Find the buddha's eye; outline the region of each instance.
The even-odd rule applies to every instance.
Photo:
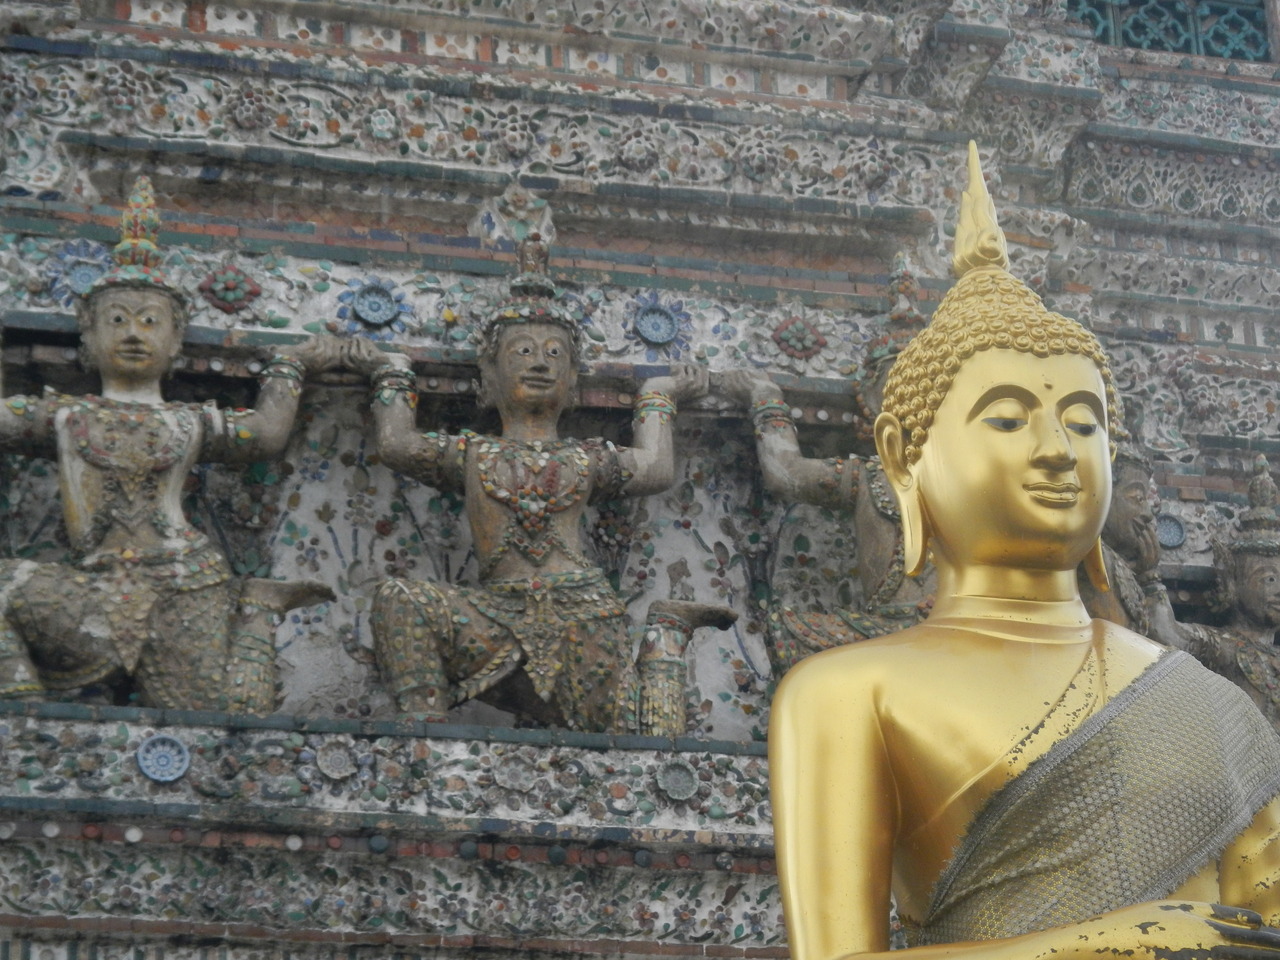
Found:
[[[1026,418],[1010,417],[1003,417],[995,416],[991,417],[983,418],[982,422],[991,426],[994,428],[1003,432],[1011,432],[1021,428],[1027,424]]]
[[[1067,423],[1066,428],[1083,437],[1089,437],[1094,435],[1098,429],[1098,425],[1093,423]]]

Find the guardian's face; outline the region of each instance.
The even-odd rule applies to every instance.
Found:
[[[1072,354],[1041,357],[1004,348],[977,352],[963,363],[937,412],[915,468],[936,549],[956,565],[980,564],[1024,569],[1071,570],[1081,561],[1100,534],[1111,497],[1110,457],[1106,430],[1104,385],[1099,369],[1087,358]]]
[[[1105,541],[1123,557],[1131,562],[1138,559],[1143,538],[1148,536],[1155,519],[1152,496],[1152,478],[1147,472],[1129,462],[1115,469],[1115,481],[1112,499],[1103,534]]]
[[[161,291],[121,287],[95,294],[90,304],[90,326],[83,336],[89,360],[107,378],[137,383],[158,381],[168,370],[181,349],[181,338],[177,325],[173,298]]]
[[[1237,597],[1241,611],[1249,622],[1261,627],[1280,627],[1280,558],[1246,554],[1237,556]]]
[[[570,336],[563,328],[553,324],[513,324],[506,328],[499,339],[496,354],[485,370],[486,389],[503,415],[516,412],[562,411],[568,407],[576,386],[577,374]]]

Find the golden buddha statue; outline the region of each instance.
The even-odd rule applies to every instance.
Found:
[[[939,577],[936,603],[928,620],[901,632],[811,656],[789,671],[774,700],[769,742],[779,872],[793,960],[878,957],[889,949],[888,909],[893,895],[915,955],[925,958],[1279,958],[1280,888],[1280,741],[1244,693],[1194,661],[1111,622],[1090,619],[1078,595],[1075,570],[1082,560],[1096,585],[1105,588],[1100,536],[1111,495],[1110,462],[1122,429],[1107,360],[1097,339],[1076,322],[1048,311],[1037,296],[1009,273],[1005,244],[971,143],[969,185],[962,202],[954,265],[959,280],[890,373],[876,430],[877,448],[902,510],[907,571],[918,571],[929,554]]]

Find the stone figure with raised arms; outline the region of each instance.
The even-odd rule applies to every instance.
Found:
[[[931,567],[917,578],[904,576],[901,528],[897,504],[876,457],[807,458],[801,453],[794,421],[782,391],[768,376],[754,370],[735,370],[719,376],[720,391],[750,408],[764,487],[782,501],[806,503],[849,512],[855,532],[863,597],[858,609],[806,614],[779,603],[769,614],[769,650],[776,673],[780,674],[804,657],[818,651],[900,630],[917,623],[927,611],[934,587]],[[914,304],[918,286],[907,265],[904,253],[896,255],[887,290],[892,301],[883,334],[868,346],[857,394],[867,431],[879,412],[885,379],[899,352],[926,321]]]
[[[1178,622],[1159,572],[1161,552],[1157,531],[1152,464],[1130,437],[1118,445],[1112,468],[1113,486],[1111,503],[1102,534],[1102,550],[1109,588],[1105,593],[1095,588],[1082,567],[1078,572],[1077,578],[1082,600],[1091,616],[1112,621],[1166,645],[1187,649],[1188,630],[1194,631],[1196,626]]]
[[[122,219],[122,235],[112,268],[99,278],[78,307],[82,356],[102,377],[102,396],[11,396],[0,405],[0,450],[57,459],[64,518],[75,561],[71,564],[0,560],[0,697],[38,699],[98,688],[116,699],[132,698],[144,706],[268,713],[276,707],[277,679],[273,617],[287,610],[333,598],[330,589],[316,582],[234,578],[226,558],[183,516],[181,490],[192,467],[201,462],[253,462],[282,453],[293,424],[305,375],[338,364],[340,343],[309,340],[291,355],[275,357],[265,369],[256,409],[228,411],[214,405],[165,402],[160,386],[181,349],[185,320],[184,297],[168,283],[155,242],[159,221],[150,180],[138,179]]]
[[[931,553],[938,577],[937,601],[925,622],[898,633],[819,653],[791,669],[773,702],[769,744],[778,865],[791,952],[795,960],[888,956],[891,893],[915,956],[990,960],[1280,957],[1280,891],[1280,740],[1246,694],[1190,657],[1086,613],[1075,586],[1080,562],[1101,588],[1105,575],[1099,540],[1111,494],[1110,459],[1123,431],[1107,359],[1097,339],[1078,323],[1049,311],[1032,291],[1009,273],[1005,244],[971,143],[969,181],[956,234],[955,282],[926,329],[903,351],[889,377],[876,430],[877,450],[902,509],[906,572],[917,572]]]
[[[1184,622],[1173,644],[1195,655],[1205,665],[1236,683],[1249,694],[1268,719],[1280,730],[1280,646],[1276,645],[1277,630],[1280,626],[1280,515],[1276,510],[1277,490],[1266,456],[1259,453],[1254,464],[1254,475],[1249,485],[1249,509],[1240,514],[1240,531],[1235,537],[1213,541],[1216,579],[1215,607],[1230,612],[1230,622],[1222,628]]]
[[[684,651],[695,626],[728,626],[736,616],[725,607],[670,600],[652,604],[637,667],[621,603],[602,571],[581,552],[581,521],[588,502],[660,492],[674,481],[673,421],[677,403],[702,396],[707,391],[707,369],[693,364],[676,365],[669,375],[646,380],[634,402],[633,445],[622,449],[602,439],[561,439],[558,420],[576,402],[581,330],[546,274],[548,245],[532,234],[518,250],[521,272],[511,284],[512,296],[484,319],[479,328],[480,404],[496,406],[502,421],[502,435],[420,433],[414,425],[415,379],[405,355],[354,344],[352,362],[372,376],[379,452],[384,464],[441,489],[463,492],[479,568],[479,584],[473,587],[399,579],[383,582],[376,595],[372,621],[375,656],[400,713],[428,721],[444,720],[450,707],[476,697],[539,722],[589,731],[677,734],[684,732]]]

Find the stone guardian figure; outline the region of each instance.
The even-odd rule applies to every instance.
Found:
[[[333,597],[327,586],[312,581],[237,580],[222,553],[184,517],[179,498],[190,468],[201,462],[250,462],[274,457],[284,449],[295,417],[304,376],[336,361],[337,354],[312,340],[292,355],[277,356],[265,369],[257,409],[226,411],[212,405],[165,402],[160,385],[180,351],[185,323],[184,297],[167,282],[155,241],[159,220],[149,179],[138,179],[125,211],[114,266],[96,282],[78,308],[83,358],[102,375],[101,396],[11,396],[0,405],[0,449],[57,460],[64,518],[75,559],[71,564],[0,560],[0,697],[37,699],[72,695],[86,687],[104,687],[116,700],[132,696],[143,706],[264,713],[275,709],[277,679],[272,615]]]
[[[833,647],[893,632],[915,624],[925,615],[933,595],[932,570],[911,579],[904,575],[900,515],[878,457],[806,458],[800,450],[796,428],[782,390],[762,372],[736,369],[720,376],[719,385],[728,396],[750,409],[764,487],[778,499],[817,505],[849,513],[855,532],[863,599],[859,609],[806,614],[780,604],[769,614],[769,649],[775,672],[779,676],[805,656]],[[884,382],[899,352],[926,321],[913,304],[917,286],[902,254],[897,255],[887,290],[893,302],[883,335],[868,348],[857,396],[868,426],[879,412]]]
[[[1239,534],[1232,539],[1213,542],[1216,576],[1215,607],[1229,613],[1229,623],[1223,628],[1183,622],[1179,647],[1191,653],[1206,666],[1237,684],[1250,696],[1275,727],[1280,730],[1280,648],[1276,644],[1276,634],[1280,624],[1280,516],[1276,511],[1277,491],[1266,456],[1258,454],[1249,488],[1250,508],[1241,514]]]
[[[479,585],[463,586],[392,578],[376,594],[372,620],[375,656],[400,712],[427,721],[444,721],[450,707],[475,697],[541,722],[586,731],[676,734],[684,732],[684,652],[693,628],[704,625],[728,626],[735,617],[727,608],[664,600],[651,606],[638,673],[622,605],[602,571],[582,553],[580,522],[592,501],[651,494],[666,489],[674,480],[672,425],[677,403],[706,394],[707,370],[695,364],[676,365],[669,376],[646,380],[634,402],[633,445],[624,449],[602,439],[561,438],[557,421],[576,401],[581,334],[575,318],[557,299],[546,271],[547,246],[534,235],[518,251],[522,273],[511,283],[512,296],[485,318],[479,330],[480,404],[496,406],[502,421],[502,435],[420,433],[414,424],[415,381],[406,356],[354,345],[353,362],[372,375],[379,454],[386,465],[438,488],[463,492],[479,568]]]

